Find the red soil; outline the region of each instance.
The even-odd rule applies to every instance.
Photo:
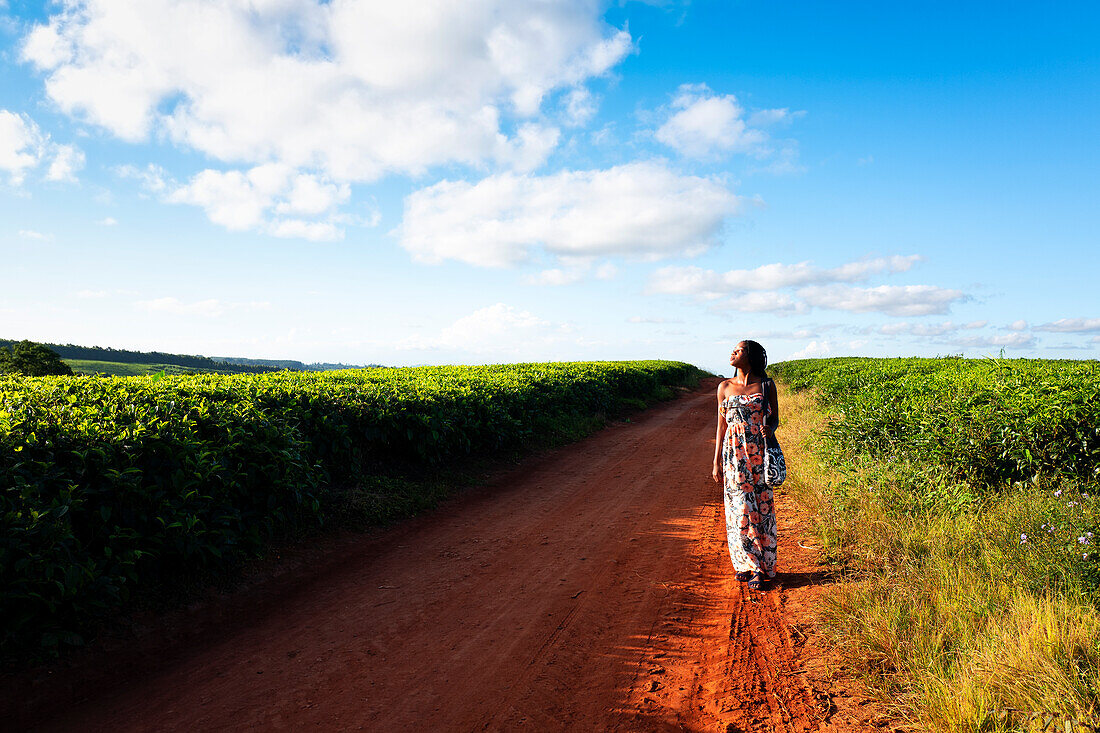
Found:
[[[477,490],[464,492],[431,513],[371,535],[346,538],[304,553],[298,565],[213,603],[173,615],[122,649],[102,651],[74,669],[1,681],[0,718],[48,731],[275,730],[406,730],[861,731],[888,725],[876,706],[842,673],[814,633],[813,608],[828,578],[819,570],[794,505],[779,496],[779,579],[765,593],[750,592],[734,579],[725,543],[720,487],[710,479],[714,432],[713,383],[703,389],[575,444],[536,456]]]

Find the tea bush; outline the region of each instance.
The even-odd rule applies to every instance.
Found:
[[[1093,361],[1069,361],[1018,359],[893,359],[839,358],[787,362],[771,367],[778,377],[795,390],[812,386],[833,418],[826,435],[835,450],[867,452],[871,456],[911,458],[948,469],[961,479],[992,484],[1044,475],[1088,479],[1100,476],[1100,363]]]
[[[406,470],[425,472],[468,456],[481,456],[555,438],[579,420],[617,411],[624,405],[671,395],[670,385],[696,383],[702,372],[687,364],[665,360],[357,370],[318,373],[286,372],[258,375],[0,378],[0,657],[24,656],[30,651],[79,644],[90,623],[124,604],[135,588],[166,582],[196,568],[220,568],[256,551],[278,534],[324,522],[332,488]]]

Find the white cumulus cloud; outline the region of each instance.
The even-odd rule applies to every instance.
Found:
[[[104,128],[125,141],[141,142],[156,134],[232,165],[262,165],[273,161],[339,181],[373,181],[390,172],[418,174],[434,165],[496,163],[528,170],[540,164],[556,142],[557,130],[535,121],[548,94],[582,88],[588,80],[605,74],[634,49],[630,34],[601,20],[603,5],[595,0],[525,3],[502,0],[376,2],[372,0],[291,0],[211,3],[206,0],[63,0],[59,10],[31,29],[22,43],[22,58],[44,74],[46,94],[63,112]],[[585,117],[583,99],[576,97],[574,121]]]
[[[715,179],[677,174],[662,163],[643,161],[602,170],[566,171],[554,175],[536,176],[506,173],[490,176],[478,182],[444,181],[412,193],[405,200],[403,221],[397,231],[402,245],[419,260],[432,263],[451,259],[481,266],[499,267],[515,265],[530,259],[537,248],[559,258],[617,255],[650,259],[697,253],[712,245],[726,218],[738,211],[740,199]]]
[[[768,135],[761,130],[749,127],[744,118],[745,111],[738,102],[734,95],[715,95],[706,85],[682,85],[671,106],[675,111],[656,131],[656,139],[688,157],[704,158],[727,153],[746,153],[761,155],[766,154]]]
[[[828,356],[832,351],[832,344],[826,340],[820,341],[814,340],[809,343],[802,349],[791,355],[790,359],[817,358]]]
[[[338,223],[344,220],[338,208],[350,199],[351,192],[348,184],[329,181],[312,174],[298,172],[284,164],[270,163],[244,171],[236,170],[222,171],[207,169],[195,174],[187,183],[179,183],[167,177],[164,171],[152,166],[144,170],[129,168],[120,169],[120,175],[137,178],[147,190],[169,203],[194,205],[202,208],[211,221],[232,231],[259,231],[276,237],[328,241],[343,239],[345,230]]]

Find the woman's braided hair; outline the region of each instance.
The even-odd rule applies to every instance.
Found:
[[[745,340],[741,342],[746,348],[750,366],[752,373],[763,379],[767,378],[766,369],[768,361],[766,351],[762,345],[755,341],[751,340]]]

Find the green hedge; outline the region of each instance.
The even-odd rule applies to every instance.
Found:
[[[834,450],[864,452],[877,457],[909,458],[945,469],[959,478],[989,485],[1046,475],[1090,480],[1100,475],[1100,362],[1067,360],[926,358],[878,359],[856,357],[786,361],[769,369],[795,390],[813,387],[832,418],[826,435]]]
[[[122,606],[135,588],[162,583],[196,569],[222,567],[257,551],[275,535],[324,521],[329,489],[382,473],[443,465],[465,456],[489,454],[553,436],[556,422],[610,413],[668,391],[668,385],[695,383],[702,373],[686,363],[641,361],[361,370],[317,373],[283,372],[267,375],[205,375],[170,377],[57,377],[0,379],[0,616],[3,620],[0,654],[6,657],[83,642],[80,635],[92,621]]]

